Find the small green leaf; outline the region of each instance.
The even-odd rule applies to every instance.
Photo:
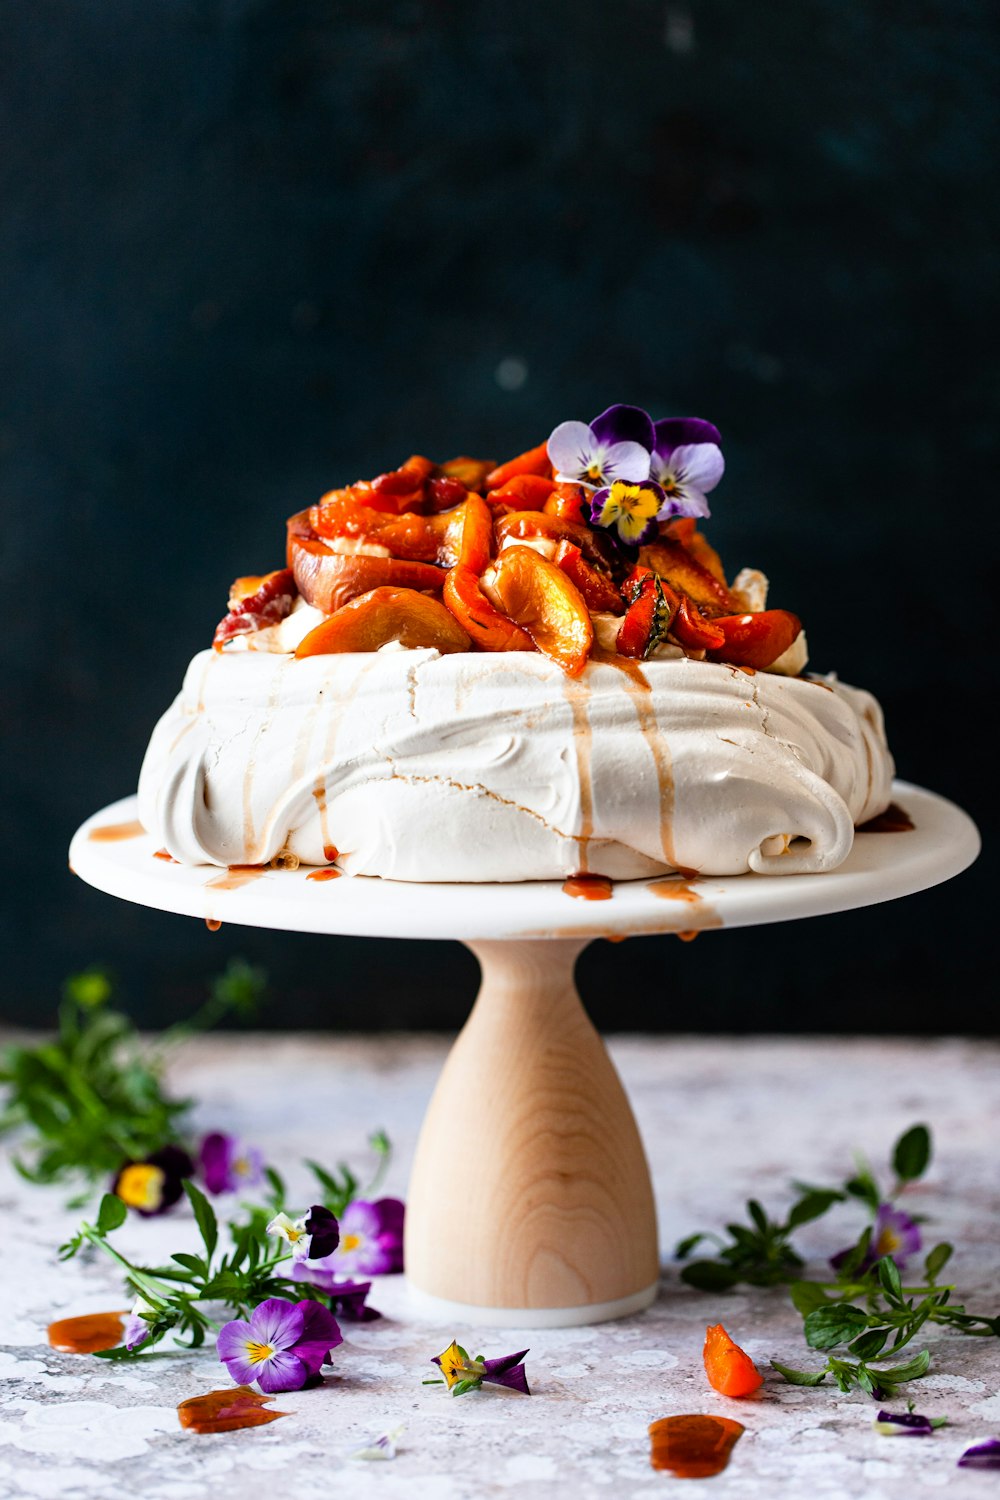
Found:
[[[929,1350],[923,1350],[904,1363],[891,1367],[878,1368],[873,1372],[881,1385],[893,1385],[920,1378],[926,1373],[930,1365],[931,1356]]]
[[[899,1270],[894,1260],[889,1256],[884,1256],[877,1263],[878,1278],[883,1289],[890,1301],[898,1303],[902,1301],[902,1286]]]
[[[821,1217],[835,1203],[843,1201],[843,1194],[833,1190],[810,1190],[794,1204],[788,1216],[787,1225],[789,1230]]]
[[[920,1178],[926,1170],[931,1156],[931,1139],[929,1129],[921,1123],[913,1126],[903,1134],[895,1144],[892,1161],[894,1171],[901,1182],[908,1182]]]
[[[676,1259],[686,1259],[689,1254],[707,1237],[703,1232],[697,1232],[680,1241],[675,1248],[674,1254]]]
[[[787,1382],[799,1386],[818,1386],[824,1381],[828,1371],[824,1369],[814,1372],[796,1370],[773,1359],[769,1363]]]
[[[862,1360],[867,1360],[875,1357],[883,1350],[890,1332],[889,1328],[877,1328],[867,1330],[849,1344],[848,1349],[851,1354]]]
[[[171,1259],[201,1278],[205,1277],[207,1273],[207,1264],[204,1258],[184,1252],[176,1252],[171,1255]]]
[[[831,1300],[823,1289],[816,1283],[805,1281],[795,1281],[789,1284],[789,1294],[793,1304],[803,1318],[816,1309],[829,1304]]]
[[[127,1207],[123,1200],[113,1193],[105,1193],[102,1197],[99,1209],[96,1226],[98,1232],[102,1234],[110,1233],[121,1226],[127,1218]]]
[[[925,1270],[928,1281],[933,1282],[952,1256],[953,1252],[953,1246],[946,1242],[941,1242],[930,1250],[925,1260]]]
[[[849,1194],[866,1202],[874,1212],[878,1209],[881,1199],[877,1184],[868,1170],[863,1169],[858,1171],[856,1175],[845,1183],[845,1191]]]
[[[215,1213],[204,1194],[188,1178],[183,1181],[183,1187],[190,1203],[205,1247],[207,1260],[210,1262],[218,1241],[218,1227]]]
[[[769,1222],[762,1206],[757,1200],[749,1200],[746,1205],[748,1214],[761,1234],[766,1236],[769,1231]]]
[[[868,1315],[861,1309],[845,1303],[834,1303],[816,1309],[807,1315],[803,1326],[807,1341],[811,1347],[823,1350],[831,1349],[854,1338],[868,1326]]]
[[[706,1291],[720,1291],[729,1290],[741,1280],[739,1272],[720,1262],[708,1260],[699,1260],[691,1263],[683,1268],[680,1274],[680,1279],[690,1286]]]
[[[864,1363],[859,1363],[854,1373],[858,1385],[865,1393],[874,1398],[877,1393],[875,1379]]]

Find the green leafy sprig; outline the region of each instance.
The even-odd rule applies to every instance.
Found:
[[[829,1354],[826,1365],[815,1371],[797,1370],[772,1360],[773,1367],[790,1383],[816,1386],[830,1376],[842,1391],[858,1387],[874,1397],[885,1400],[902,1383],[919,1378],[929,1367],[930,1355],[925,1349],[899,1365],[872,1365],[870,1361],[902,1351],[927,1323],[974,1336],[1000,1336],[1000,1318],[970,1313],[962,1303],[951,1301],[956,1287],[939,1283],[939,1277],[954,1250],[946,1241],[933,1246],[924,1260],[924,1280],[904,1287],[898,1266],[890,1255],[871,1260],[873,1223],[881,1207],[926,1173],[932,1150],[929,1128],[919,1123],[905,1132],[895,1144],[891,1158],[895,1181],[890,1194],[884,1196],[868,1165],[860,1163],[840,1188],[794,1184],[799,1195],[784,1219],[772,1219],[755,1199],[747,1203],[748,1224],[727,1224],[728,1240],[708,1232],[691,1235],[677,1246],[676,1254],[683,1259],[706,1240],[719,1247],[716,1257],[692,1262],[681,1271],[682,1280],[701,1290],[728,1290],[741,1283],[759,1286],[787,1286],[793,1304],[804,1319],[804,1336],[809,1347]],[[806,1263],[791,1242],[791,1234],[802,1225],[822,1217],[834,1204],[852,1200],[864,1205],[871,1220],[838,1263],[835,1278],[823,1281],[807,1279],[800,1274]],[[828,1352],[842,1349],[849,1358]]]

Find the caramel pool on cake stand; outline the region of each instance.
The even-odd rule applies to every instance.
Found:
[[[442,1073],[422,1127],[407,1200],[405,1256],[413,1308],[450,1324],[539,1328],[591,1323],[635,1313],[653,1302],[659,1281],[656,1218],[648,1165],[630,1105],[602,1042],[583,1010],[573,977],[577,957],[591,939],[671,932],[679,935],[827,914],[901,897],[942,882],[970,865],[979,851],[978,831],[965,813],[938,795],[898,782],[892,794],[915,821],[912,831],[859,835],[847,861],[831,874],[636,881],[616,884],[611,900],[574,899],[555,881],[505,885],[419,885],[364,878],[310,881],[308,868],[228,872],[157,859],[157,848],[136,822],[136,798],[127,798],[94,815],[77,832],[70,847],[70,869],[94,887],[136,903],[209,921],[321,934],[462,940],[483,969],[480,992]],[[691,1149],[697,1150],[697,1119],[689,1122]]]

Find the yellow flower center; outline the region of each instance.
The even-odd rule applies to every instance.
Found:
[[[253,1364],[265,1362],[271,1358],[275,1352],[274,1347],[270,1345],[252,1341],[248,1341],[246,1347],[248,1359]]]
[[[899,1249],[902,1243],[901,1236],[890,1226],[886,1226],[881,1231],[876,1242],[875,1250],[878,1257],[889,1255]]]
[[[586,479],[593,483],[598,483],[602,476],[600,468],[597,464],[592,464],[586,472]]]
[[[118,1197],[130,1207],[146,1209],[155,1209],[160,1206],[166,1174],[160,1167],[148,1164],[139,1163],[128,1166],[122,1171],[115,1190]]]
[[[355,1234],[347,1234],[342,1237],[340,1248],[345,1251],[352,1251],[357,1249],[362,1245],[363,1241],[362,1236]]]

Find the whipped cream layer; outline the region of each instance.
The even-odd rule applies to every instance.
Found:
[[[879,707],[872,695],[831,679],[786,678],[688,659],[645,662],[592,660],[576,682],[539,653],[453,654],[388,647],[379,652],[296,658],[265,653],[203,651],[192,660],[180,694],[154,730],[139,779],[139,811],[142,824],[176,859],[189,864],[257,864],[287,852],[312,865],[337,860],[347,873],[416,881],[480,882],[556,878],[585,871],[621,879],[679,868],[710,874],[815,872],[835,868],[852,848],[854,826],[887,807],[893,770]]]

